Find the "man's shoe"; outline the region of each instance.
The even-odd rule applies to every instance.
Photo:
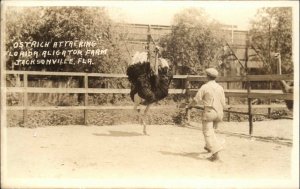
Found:
[[[217,152],[213,154],[211,154],[213,155],[208,158],[207,159],[212,162],[221,162],[221,161],[218,155],[218,152]]]

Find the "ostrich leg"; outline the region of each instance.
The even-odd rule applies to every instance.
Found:
[[[145,109],[144,112],[144,114],[141,119],[142,120],[143,128],[143,134],[146,135],[147,135],[146,126],[146,122],[145,124],[144,118],[145,118],[148,111],[150,107],[150,104],[148,104]]]
[[[138,120],[140,124],[141,120],[141,116],[140,109],[138,109],[139,104],[141,103],[141,99],[138,95],[137,92],[134,96],[134,109],[138,114]]]
[[[134,109],[138,114],[138,119],[139,123],[143,125],[143,134],[146,135],[147,135],[146,126],[146,124],[143,117],[145,117],[149,109],[150,105],[147,105],[146,110],[145,108],[144,113],[143,115],[139,108],[138,107],[142,100],[138,95],[139,94],[135,94],[134,97]]]

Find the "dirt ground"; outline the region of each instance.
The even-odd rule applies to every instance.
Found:
[[[18,187],[25,186],[57,186],[88,187],[91,183],[97,186],[128,187],[147,187],[198,186],[202,182],[215,183],[209,179],[247,179],[251,183],[258,179],[275,179],[275,183],[280,180],[290,183],[293,160],[292,162],[293,140],[293,120],[275,120],[271,121],[254,122],[254,133],[252,139],[248,135],[248,122],[223,122],[218,129],[218,137],[225,142],[225,148],[221,153],[222,162],[214,163],[205,159],[210,155],[203,150],[204,140],[200,124],[193,123],[189,126],[183,127],[171,125],[149,125],[147,129],[149,135],[143,135],[141,125],[87,126],[76,126],[72,125],[59,127],[51,126],[34,128],[8,127],[4,133],[6,137],[6,148],[4,148],[4,172],[6,180],[5,185]],[[220,187],[231,183],[227,181],[222,183],[215,182]],[[82,180],[85,184],[77,183]],[[261,184],[269,184],[262,181]]]

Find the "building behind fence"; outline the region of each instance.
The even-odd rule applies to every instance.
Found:
[[[225,53],[227,54],[226,57],[223,61],[223,76],[238,76],[242,75],[243,70],[245,66],[245,56],[246,42],[248,31],[242,30],[238,30],[236,26],[232,25],[222,25],[222,32],[224,38],[227,43],[223,48]],[[116,31],[127,40],[123,42],[125,43],[126,49],[132,55],[137,51],[144,51],[147,44],[147,36],[150,26],[150,31],[151,35],[155,42],[159,42],[160,39],[166,35],[170,34],[172,30],[172,26],[166,25],[158,25],[136,24],[119,24]],[[254,73],[264,65],[253,48],[249,48],[248,53],[248,68],[250,73]]]

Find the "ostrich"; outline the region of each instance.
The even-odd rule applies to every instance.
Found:
[[[293,85],[291,85],[287,84],[287,82],[283,80],[280,81],[283,88],[282,89],[283,92],[286,93],[293,93]],[[292,111],[293,109],[293,100],[285,100],[286,105],[288,109]]]
[[[151,104],[160,100],[164,99],[168,94],[168,89],[173,76],[169,67],[168,63],[165,59],[161,58],[155,58],[155,69],[152,69],[146,52],[136,52],[132,59],[132,63],[128,66],[127,71],[128,78],[131,84],[131,88],[130,95],[131,98],[134,103],[134,110],[138,112],[139,114],[138,118],[140,123],[143,125],[143,132],[146,136],[147,133],[146,128],[146,124],[144,119],[149,109]],[[147,106],[144,111],[144,116],[138,109],[139,104]]]
[[[282,86],[282,91],[285,93],[293,93],[293,84],[288,84],[286,81],[282,80],[280,82]],[[274,53],[273,56],[278,59],[278,74],[282,75],[281,74],[281,57],[280,53]],[[293,100],[285,100],[285,102],[287,106],[288,109],[292,111],[293,109]]]

